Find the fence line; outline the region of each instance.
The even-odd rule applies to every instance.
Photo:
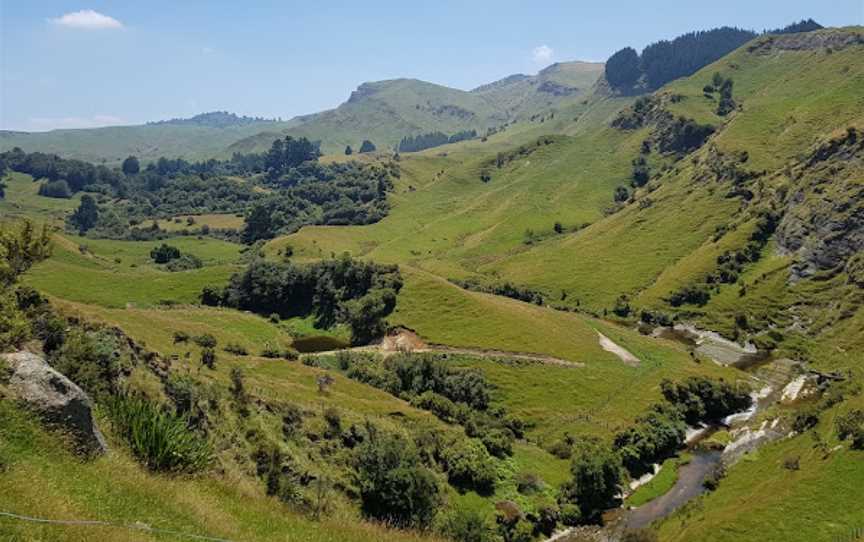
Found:
[[[4,517],[27,522],[57,525],[78,526],[94,526],[126,529],[153,533],[158,534],[165,534],[192,539],[213,542],[234,542],[232,540],[188,533],[166,529],[152,527],[142,523],[127,524],[96,520],[59,520],[21,515],[9,512],[0,511],[0,517]]]

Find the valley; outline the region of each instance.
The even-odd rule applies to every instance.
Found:
[[[676,38],[701,48],[620,52],[607,63],[559,61],[531,76],[518,74],[466,91],[406,78],[363,83],[337,108],[284,121],[216,113],[137,126],[0,134],[0,502],[0,538],[78,541],[100,536],[113,540],[396,540],[532,541],[853,540],[864,526],[864,393],[864,27],[823,28],[811,20],[764,34],[726,28]],[[23,390],[28,373],[12,352],[31,352],[89,398],[86,416],[104,436],[108,453],[88,455],[72,444],[79,437]],[[98,523],[35,523],[3,515]]]

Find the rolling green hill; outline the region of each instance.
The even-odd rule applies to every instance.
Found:
[[[321,142],[324,153],[341,153],[348,144],[358,150],[363,139],[370,139],[382,149],[391,148],[406,136],[438,131],[448,134],[474,129],[480,132],[538,113],[544,113],[587,94],[602,73],[603,65],[598,63],[570,62],[552,65],[535,76],[515,76],[468,92],[418,80],[404,79],[364,83],[353,92],[347,101],[335,109],[298,117],[284,122],[244,117],[218,112],[202,114],[188,119],[175,119],[138,126],[123,126],[87,129],[69,129],[30,133],[26,132],[0,131],[0,152],[19,147],[29,152],[40,151],[97,163],[118,164],[130,154],[147,162],[163,156],[199,160],[214,157],[228,157],[234,152],[265,152],[274,139],[288,135]]]

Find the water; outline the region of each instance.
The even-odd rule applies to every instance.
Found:
[[[347,342],[331,336],[312,336],[308,337],[297,338],[293,342],[293,346],[299,353],[310,353],[341,349],[350,346]]]
[[[635,529],[645,527],[655,520],[667,516],[675,510],[706,491],[703,482],[706,477],[713,473],[722,460],[722,452],[713,450],[697,450],[693,451],[693,457],[689,463],[678,468],[678,481],[668,492],[637,508],[627,511],[624,516],[624,522],[627,528]]]

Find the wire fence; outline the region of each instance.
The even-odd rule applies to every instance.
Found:
[[[175,536],[181,538],[214,542],[236,542],[232,540],[189,533],[167,529],[152,527],[146,524],[138,522],[132,524],[95,520],[78,520],[74,519],[66,520],[62,520],[28,516],[2,511],[0,511],[0,518],[8,518],[14,520],[33,523],[68,526],[88,526],[112,528],[146,532],[156,534],[162,534]]]

